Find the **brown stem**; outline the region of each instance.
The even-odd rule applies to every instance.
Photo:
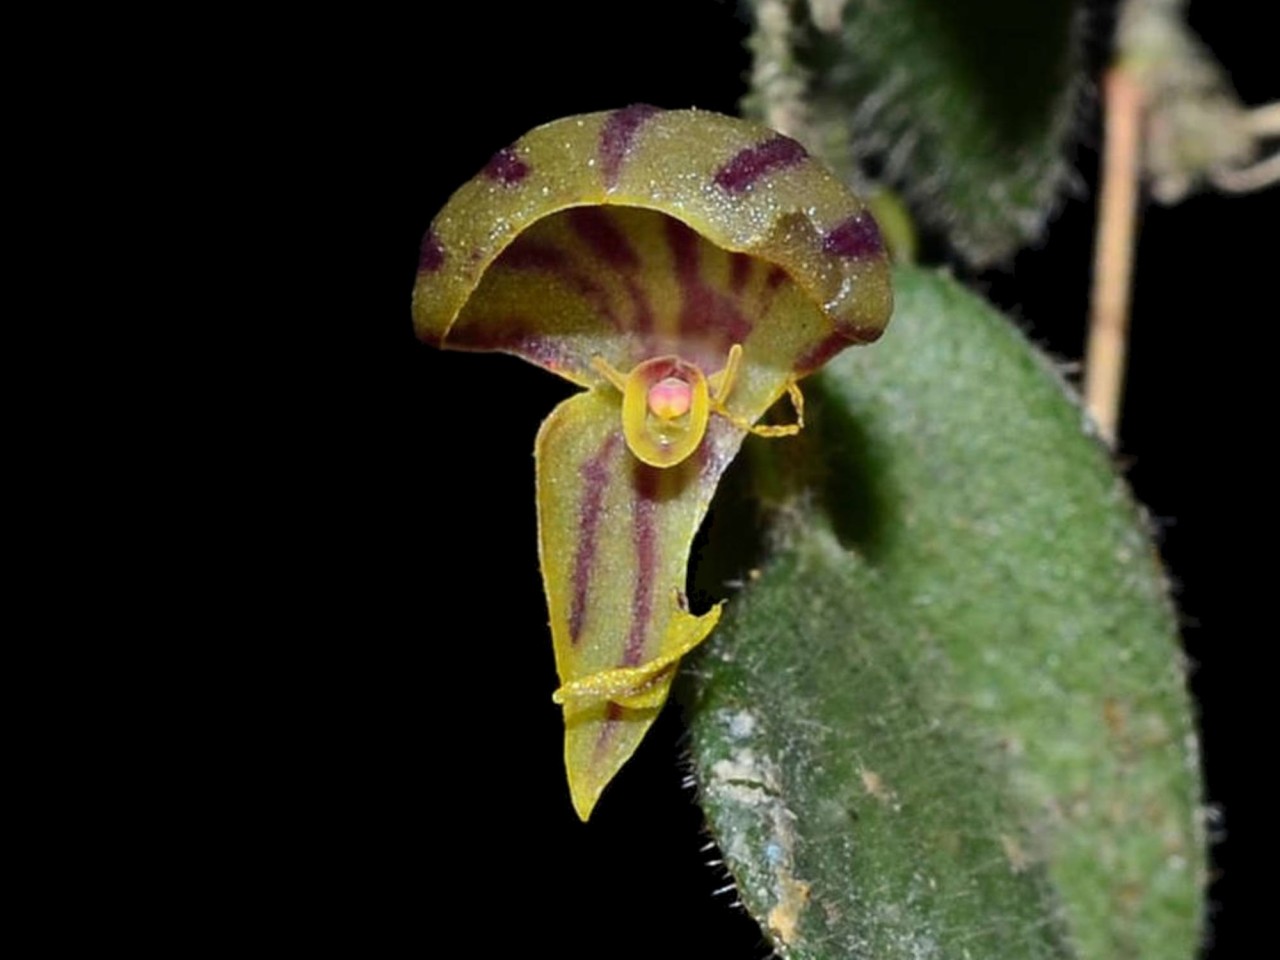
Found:
[[[1135,242],[1143,97],[1141,87],[1133,75],[1122,67],[1113,67],[1104,78],[1105,140],[1096,238],[1090,326],[1086,355],[1084,392],[1086,405],[1104,439],[1113,447],[1116,443],[1125,369]]]

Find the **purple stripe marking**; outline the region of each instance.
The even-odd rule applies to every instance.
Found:
[[[572,229],[604,262],[618,270],[633,270],[639,266],[639,258],[618,223],[601,207],[575,207],[568,211],[569,222]]]
[[[418,273],[432,273],[438,271],[443,265],[445,261],[445,252],[433,229],[429,228],[423,239],[420,254]]]
[[[503,267],[518,270],[527,270],[545,272],[560,277],[580,295],[606,320],[616,329],[622,329],[621,324],[610,303],[607,291],[590,277],[572,269],[572,259],[564,249],[554,245],[520,238],[503,252],[498,262]]]
[[[623,281],[635,309],[633,320],[633,328],[640,333],[648,333],[652,331],[654,324],[653,312],[645,289],[632,276],[624,276]]]
[[[870,214],[864,211],[843,221],[825,236],[823,243],[824,252],[848,259],[856,259],[880,256],[884,254],[884,246],[877,224]]]
[[[623,659],[623,666],[635,666],[643,661],[647,629],[652,612],[654,578],[657,573],[656,510],[661,477],[661,470],[636,461],[635,480],[636,497],[633,503],[633,534],[637,559],[637,571],[635,588],[633,592],[630,629]]]
[[[554,371],[569,369],[580,370],[577,354],[562,343],[548,337],[538,329],[544,318],[535,319],[517,314],[485,316],[480,323],[464,324],[451,330],[449,341],[451,348],[465,350],[498,351],[515,354]]]
[[[855,324],[840,325],[840,327],[817,344],[797,360],[795,369],[798,373],[803,374],[814,371],[824,365],[845,348],[853,345],[873,343],[884,333],[884,327],[862,327]]]
[[[742,150],[721,167],[714,177],[715,184],[732,193],[742,193],[766,175],[795,166],[807,159],[808,155],[803,146],[795,140],[780,134],[768,141]]]
[[[748,282],[754,260],[747,254],[736,252],[731,254],[730,288],[735,296],[741,296]]]
[[[718,418],[714,418],[708,426],[707,435],[699,446],[695,454],[699,483],[715,483],[717,479],[714,475],[717,465],[717,457],[715,456],[716,434],[718,427]]]
[[[667,218],[664,223],[666,240],[673,257],[676,273],[682,287],[701,287],[701,282],[699,274],[700,260],[697,235],[681,222],[672,218]]]
[[[659,108],[646,104],[635,104],[612,112],[605,120],[601,130],[598,148],[598,153],[604,185],[610,190],[615,186],[624,160],[631,149],[638,130],[650,117],[660,112]]]
[[[665,235],[673,257],[677,278],[683,295],[679,320],[679,335],[683,338],[701,335],[715,336],[723,344],[744,343],[753,326],[733,301],[705,283],[701,274],[700,239],[696,233],[679,221],[669,218],[665,222]]]
[[[530,168],[528,164],[520,158],[513,148],[507,147],[495,153],[483,171],[483,175],[490,179],[508,186],[516,184],[523,180],[529,172]]]
[[[625,710],[619,704],[609,701],[606,706],[602,724],[594,748],[594,762],[599,762],[610,741],[618,731],[617,722],[623,718]]]
[[[853,342],[847,334],[837,333],[831,333],[798,359],[796,363],[796,369],[798,373],[805,373],[818,369]]]
[[[633,328],[642,333],[651,331],[654,324],[652,307],[645,289],[633,276],[640,266],[640,259],[621,225],[604,207],[575,207],[568,211],[570,227],[603,262],[618,272],[634,308]]]
[[[574,646],[578,643],[582,629],[591,577],[597,548],[600,517],[604,493],[609,479],[609,466],[617,450],[620,435],[614,433],[609,435],[601,449],[578,470],[585,489],[579,513],[579,543],[573,570],[573,592],[569,622],[570,641]]]
[[[499,262],[502,266],[518,270],[529,270],[549,272],[567,272],[570,264],[569,258],[562,248],[521,238],[506,249],[502,254]]]

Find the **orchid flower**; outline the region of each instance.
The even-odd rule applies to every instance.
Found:
[[[892,300],[888,262],[876,224],[862,203],[795,141],[756,124],[702,111],[670,111],[639,105],[549,122],[497,153],[476,178],[459,188],[433,222],[424,239],[413,304],[415,329],[427,343],[452,349],[501,351],[518,355],[585,388],[553,409],[536,438],[536,481],[540,556],[565,723],[565,759],[573,806],[586,821],[605,786],[633,753],[665,702],[679,660],[709,635],[720,615],[720,604],[698,617],[689,611],[684,592],[690,547],[720,478],[748,433],[785,437],[802,427],[803,401],[796,383],[848,345],[875,341],[888,322]],[[792,398],[795,424],[759,427],[757,420],[786,393]]]

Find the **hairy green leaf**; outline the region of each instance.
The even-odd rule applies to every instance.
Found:
[[[1191,958],[1200,939],[1205,862],[1196,743],[1173,611],[1143,517],[1051,367],[1007,322],[944,275],[902,267],[895,276],[898,305],[890,332],[875,349],[833,361],[810,390],[812,427],[791,449],[752,450],[772,462],[777,508],[770,561],[731,604],[684,692],[692,727],[691,746],[707,816],[746,904],[787,958]]]

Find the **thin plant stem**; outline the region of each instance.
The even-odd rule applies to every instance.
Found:
[[[1143,96],[1142,88],[1133,75],[1122,67],[1113,67],[1104,78],[1105,125],[1102,176],[1097,227],[1089,333],[1086,354],[1084,395],[1087,408],[1107,443],[1116,446],[1125,372],[1136,231]]]
[[[1280,136],[1280,101],[1253,108],[1247,118],[1247,123],[1252,132],[1260,138]]]

